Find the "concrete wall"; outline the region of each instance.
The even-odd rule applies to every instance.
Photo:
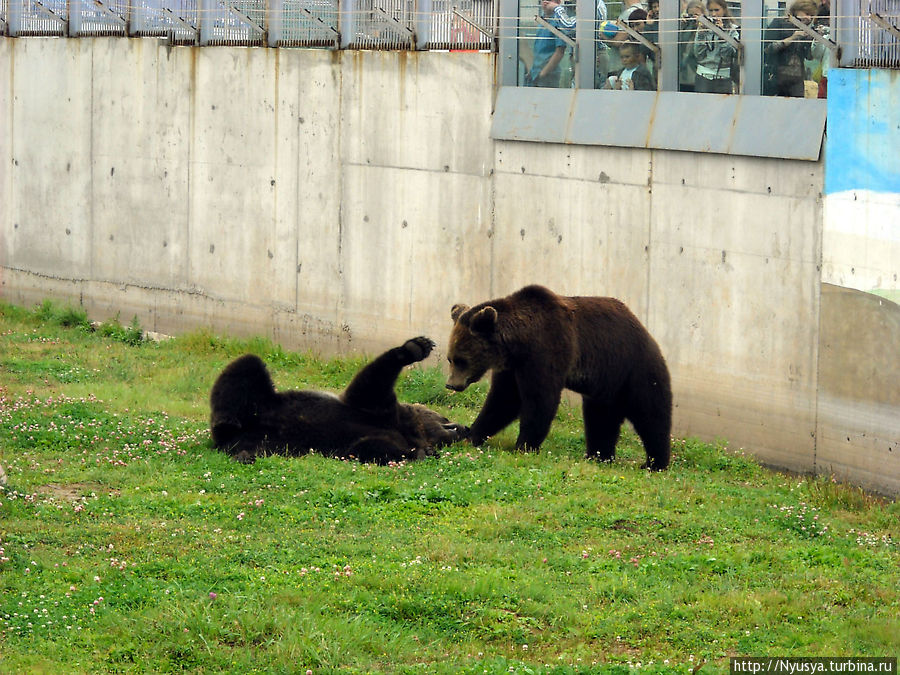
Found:
[[[8,302],[31,304],[50,296],[83,304],[95,318],[137,315],[146,328],[173,334],[202,327],[233,334],[265,334],[291,348],[313,348],[326,353],[377,350],[418,333],[435,337],[441,363],[453,302],[477,303],[536,281],[563,293],[618,296],[632,307],[658,339],[672,369],[676,399],[676,434],[725,439],[773,465],[808,472],[817,468],[820,336],[833,322],[820,323],[824,169],[819,163],[647,150],[490,141],[495,59],[490,54],[342,52],[232,48],[168,48],[158,41],[120,39],[0,40],[0,117],[12,132],[0,137],[0,293]],[[829,461],[818,468],[884,491],[900,493],[899,426],[888,420],[879,432],[880,455],[856,433],[837,451],[860,461]],[[829,435],[839,436],[841,416],[832,414]],[[829,405],[851,412],[829,389]],[[841,348],[828,352],[839,368],[843,358]]]

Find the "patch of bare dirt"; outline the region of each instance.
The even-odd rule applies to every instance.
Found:
[[[89,481],[65,484],[58,484],[52,483],[41,486],[37,489],[37,493],[48,495],[56,499],[71,501],[77,501],[84,497],[89,497],[93,493],[99,493],[104,492],[117,495],[119,491],[106,488],[100,483],[95,481]]]

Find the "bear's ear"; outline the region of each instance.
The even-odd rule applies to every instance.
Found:
[[[472,318],[470,324],[470,330],[473,334],[490,335],[495,331],[498,313],[492,306],[486,306],[475,314]]]
[[[469,309],[469,306],[462,304],[455,304],[451,310],[451,317],[454,323],[458,321],[459,317]]]

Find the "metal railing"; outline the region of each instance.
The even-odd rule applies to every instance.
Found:
[[[117,36],[163,37],[175,44],[225,45],[265,45],[273,47],[320,47],[393,50],[432,49],[494,50],[496,46],[497,0],[0,0],[0,34],[15,37],[40,36],[67,36],[72,37]]]
[[[176,44],[225,45],[265,45],[273,47],[319,47],[394,50],[415,49],[497,50],[498,24],[529,17],[499,17],[500,0],[0,0],[0,34],[16,37],[39,36],[138,36],[163,37]],[[900,0],[835,0],[833,22],[842,50],[840,66],[900,68]],[[593,21],[593,17],[579,17],[579,21]]]

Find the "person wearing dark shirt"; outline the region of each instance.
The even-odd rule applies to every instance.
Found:
[[[799,29],[786,17],[778,17],[771,22],[764,32],[765,58],[763,93],[767,95],[795,97],[804,97],[805,79],[804,61],[811,56],[812,39],[803,30]],[[813,0],[795,0],[790,6],[788,14],[800,21],[809,24],[818,12],[818,4]]]

